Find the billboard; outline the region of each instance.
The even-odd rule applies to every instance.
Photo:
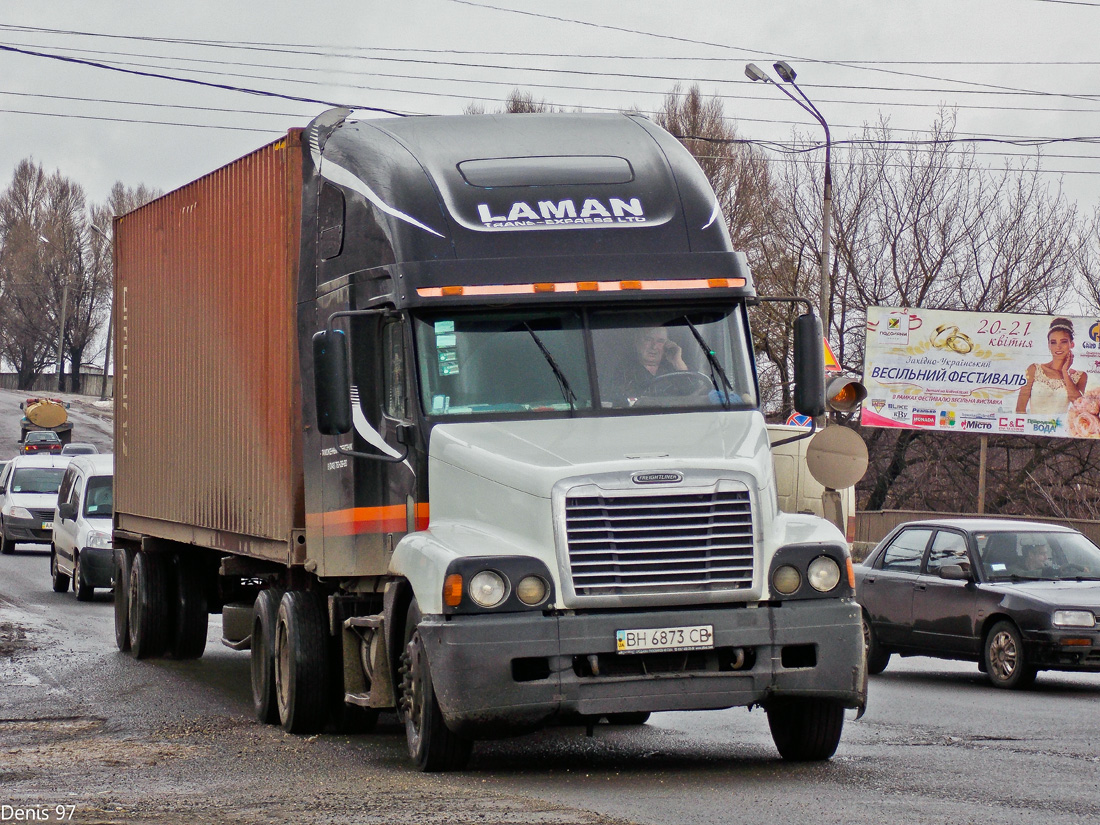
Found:
[[[864,381],[868,393],[861,416],[862,425],[992,434],[1040,435],[1054,437],[1100,438],[1100,316],[1053,316],[879,307],[868,307]]]

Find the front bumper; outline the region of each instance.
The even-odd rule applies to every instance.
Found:
[[[80,551],[80,569],[87,585],[98,588],[108,588],[113,587],[114,563],[114,548],[93,548],[87,547]]]
[[[1027,662],[1040,669],[1075,671],[1100,672],[1100,631],[1094,629],[1060,629],[1054,630],[1023,632],[1024,651]]]
[[[448,727],[457,732],[484,737],[537,727],[554,717],[632,712],[715,709],[762,704],[781,697],[813,697],[835,699],[848,708],[864,707],[867,693],[859,607],[850,599],[820,599],[770,606],[599,613],[551,616],[535,613],[443,617],[426,616],[419,627],[429,658],[436,695]],[[656,654],[617,654],[616,630],[701,625],[713,625],[715,650]]]
[[[52,540],[52,528],[42,529],[43,520],[37,519],[26,519],[10,517],[5,517],[3,521],[3,535],[6,540],[17,543],[28,543],[49,544]]]

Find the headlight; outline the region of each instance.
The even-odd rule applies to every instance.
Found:
[[[776,569],[772,579],[773,586],[777,592],[783,595],[790,595],[797,591],[801,584],[801,576],[799,572],[795,567],[788,565],[783,565]]]
[[[1053,615],[1053,625],[1057,627],[1088,628],[1092,628],[1096,623],[1096,617],[1091,611],[1081,610],[1056,610]]]
[[[475,603],[482,607],[490,608],[502,603],[507,593],[507,589],[504,579],[497,573],[493,571],[481,571],[471,578],[469,589],[469,596]]]
[[[88,534],[86,547],[100,549],[108,549],[112,547],[112,534],[99,531],[92,531]]]
[[[809,563],[808,570],[808,579],[811,586],[819,592],[828,592],[835,588],[839,582],[841,573],[839,566],[835,560],[827,556],[819,556]]]
[[[538,605],[544,601],[549,591],[548,585],[544,580],[537,576],[526,576],[516,585],[516,597],[524,604],[530,606]]]
[[[3,513],[6,517],[29,520],[34,518],[33,514],[28,509],[21,507],[12,505]]]

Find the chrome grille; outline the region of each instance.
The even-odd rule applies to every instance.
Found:
[[[587,495],[566,497],[566,529],[569,560],[574,591],[579,596],[634,595],[743,589],[751,586],[753,577],[753,531],[751,505],[748,491],[720,491],[697,493],[654,493],[646,495]]]

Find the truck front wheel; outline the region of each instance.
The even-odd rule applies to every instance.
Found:
[[[275,636],[276,690],[280,720],[285,731],[292,733],[317,733],[324,727],[328,714],[327,614],[319,597],[309,591],[288,591],[283,596],[279,607]]]
[[[844,725],[844,707],[834,700],[815,698],[791,698],[775,701],[767,706],[766,711],[773,740],[782,758],[788,761],[820,761],[830,759],[837,749]]]
[[[405,628],[405,647],[401,661],[400,708],[405,721],[409,753],[419,770],[426,772],[461,770],[465,768],[472,750],[472,740],[456,735],[445,724],[436,699],[427,656],[418,628],[422,616],[414,599],[408,610]]]

